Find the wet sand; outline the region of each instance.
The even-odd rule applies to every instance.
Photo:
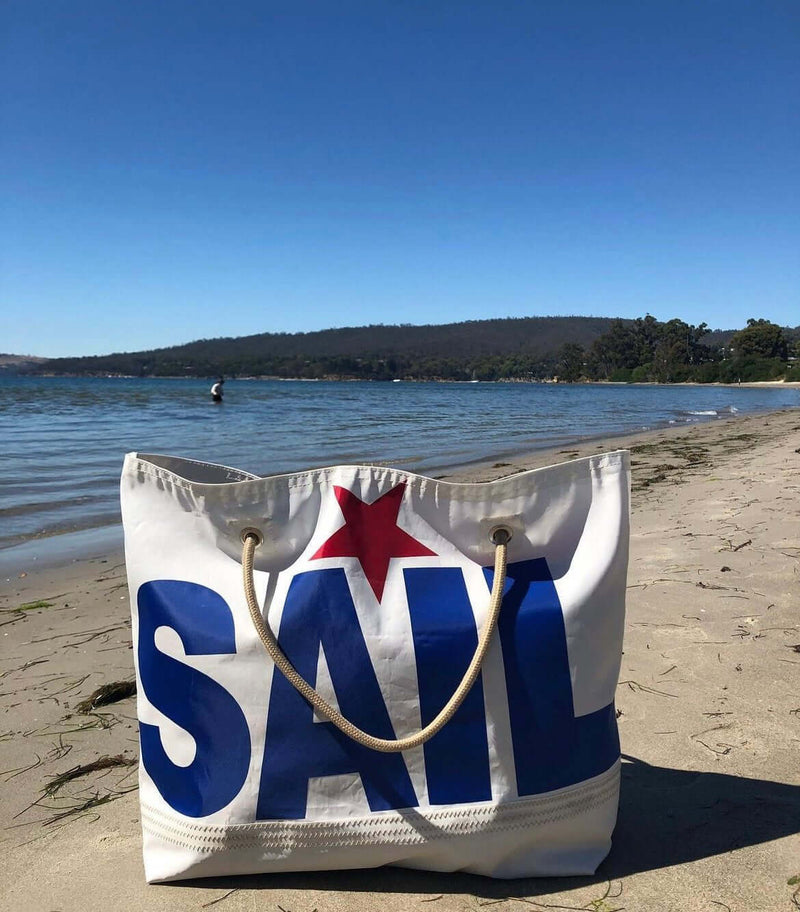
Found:
[[[90,697],[105,685],[133,680],[129,609],[122,556],[76,562],[53,570],[27,568],[0,582],[0,820],[4,864],[0,876],[1,907],[13,910],[242,910],[435,910],[560,908],[610,910],[791,910],[800,902],[799,884],[788,884],[800,871],[800,410],[671,429],[463,468],[446,475],[450,480],[487,480],[529,468],[622,446],[632,449],[633,509],[625,649],[617,705],[625,764],[620,816],[611,853],[594,877],[500,882],[471,876],[429,874],[398,869],[242,878],[146,887],[142,872],[135,760],[138,752],[134,697],[92,707]]]

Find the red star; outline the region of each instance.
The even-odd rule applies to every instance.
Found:
[[[365,503],[348,490],[339,486],[334,486],[335,495],[345,518],[345,525],[335,532],[312,556],[311,560],[332,557],[357,557],[377,599],[381,601],[390,559],[397,557],[436,556],[433,552],[397,526],[397,517],[406,486],[401,483],[371,504]]]

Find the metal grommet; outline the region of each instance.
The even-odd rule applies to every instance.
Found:
[[[254,527],[246,527],[241,530],[240,537],[243,544],[245,544],[248,538],[253,537],[256,539],[256,547],[260,546],[264,541],[264,537],[261,531]]]
[[[496,525],[489,530],[489,540],[495,545],[506,545],[511,539],[513,535],[512,529],[505,525]]]

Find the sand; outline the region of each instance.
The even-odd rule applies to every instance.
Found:
[[[0,874],[0,909],[56,912],[124,910],[283,910],[287,912],[430,909],[455,910],[589,909],[595,912],[685,910],[790,910],[799,906],[800,842],[800,411],[788,411],[646,434],[623,441],[633,456],[633,513],[625,646],[617,704],[625,764],[620,814],[611,853],[594,877],[509,881],[388,869],[369,871],[267,876],[147,886],[143,880],[136,781],[137,731],[134,697],[80,712],[78,706],[103,685],[133,678],[129,612],[122,556],[116,555],[49,570],[22,568],[0,588],[0,815],[3,864]],[[449,478],[483,480],[621,445],[615,440],[458,470]],[[59,782],[55,778],[101,760],[105,767]]]

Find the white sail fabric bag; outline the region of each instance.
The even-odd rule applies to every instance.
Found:
[[[262,478],[230,468],[167,456],[130,453],[124,463],[121,490],[140,722],[140,784],[145,872],[148,881],[253,873],[398,865],[436,871],[466,871],[500,878],[592,874],[609,850],[618,807],[620,756],[614,702],[621,657],[629,531],[629,466],[627,453],[616,451],[479,484],[451,483],[377,466],[340,466]]]

